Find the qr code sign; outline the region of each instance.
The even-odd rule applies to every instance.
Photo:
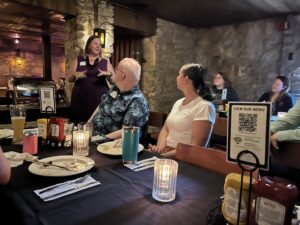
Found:
[[[44,91],[44,98],[46,99],[50,99],[50,91]]]
[[[239,113],[239,131],[242,132],[248,132],[252,133],[256,131],[257,127],[257,120],[258,116],[257,114],[243,113]]]

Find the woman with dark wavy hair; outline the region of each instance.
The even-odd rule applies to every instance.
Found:
[[[238,94],[232,86],[232,84],[228,77],[226,73],[221,72],[217,72],[214,79],[213,83],[214,83],[213,87],[211,89],[212,101],[215,106],[217,111],[224,111],[224,104],[228,103],[230,101],[238,101],[240,100]]]
[[[184,97],[176,101],[159,135],[157,145],[153,145],[149,144],[149,150],[158,153],[164,153],[164,155],[171,155],[175,154],[175,150],[177,143],[194,144],[192,145],[206,146],[209,140],[214,122],[215,122],[215,110],[213,104],[206,100],[206,99],[210,100],[210,95],[207,87],[205,83],[205,79],[207,75],[207,70],[201,64],[184,64],[181,68],[177,77],[177,88],[183,93]]]
[[[293,102],[291,97],[288,93],[288,91],[290,87],[290,83],[288,77],[284,76],[277,76],[272,86],[271,91],[265,93],[260,97],[258,101],[261,102],[271,102],[272,104],[272,114],[277,116],[278,112],[288,112],[289,109],[293,107]]]

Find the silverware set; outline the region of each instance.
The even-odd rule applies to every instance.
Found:
[[[158,158],[154,156],[154,157],[146,159],[139,161],[134,164],[125,164],[125,166],[134,171],[138,171],[146,169],[153,167],[155,162]]]

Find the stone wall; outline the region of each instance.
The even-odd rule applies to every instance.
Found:
[[[222,71],[228,74],[233,84],[233,86],[239,93],[241,100],[254,101],[264,92],[270,89],[275,77],[280,74],[281,64],[281,58],[283,35],[283,29],[284,19],[280,18],[269,19],[235,25],[215,27],[207,29],[200,29],[198,32],[197,54],[196,59],[207,67],[209,71],[208,81],[212,82],[213,78],[217,71]]]
[[[7,87],[7,82],[10,77],[18,76],[39,77],[43,77],[43,63],[42,59],[43,57],[42,52],[21,51],[20,57],[21,55],[21,60],[19,64],[16,61],[16,51],[2,50],[0,52],[0,61],[2,62],[0,65],[0,72],[1,76],[0,81],[0,87]],[[52,54],[52,77],[55,81],[58,77],[65,78],[65,65],[63,53],[61,54]]]
[[[169,112],[176,100],[182,96],[177,88],[176,79],[178,72],[183,64],[195,61],[194,60],[196,55],[195,46],[197,42],[197,30],[160,19],[157,19],[157,35],[154,37],[144,39],[144,57],[147,62],[143,64],[144,73],[143,74],[144,92],[149,100],[151,110]]]
[[[282,74],[289,76],[291,82],[291,86],[290,93],[300,96],[300,37],[300,15],[291,15],[287,17],[285,25],[283,42],[282,61]],[[298,99],[298,97],[294,99]]]

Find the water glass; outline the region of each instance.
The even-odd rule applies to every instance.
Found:
[[[10,113],[13,131],[14,131],[14,134],[12,142],[15,144],[22,144],[23,134],[23,129],[24,131],[26,113],[24,105],[10,105]]]
[[[73,130],[74,124],[75,123],[69,122],[65,122],[64,127],[64,147],[71,147],[72,143]]]
[[[122,133],[122,155],[123,163],[137,163],[139,145],[140,129],[139,127],[129,126],[123,126]]]
[[[152,197],[157,200],[163,202],[169,202],[174,200],[176,195],[176,185],[178,168],[178,164],[175,160],[167,159],[160,159],[155,161],[154,167],[154,171],[153,188]]]
[[[80,130],[81,131],[73,131],[73,155],[76,156],[87,156],[89,153],[89,133],[88,131],[84,131]]]

